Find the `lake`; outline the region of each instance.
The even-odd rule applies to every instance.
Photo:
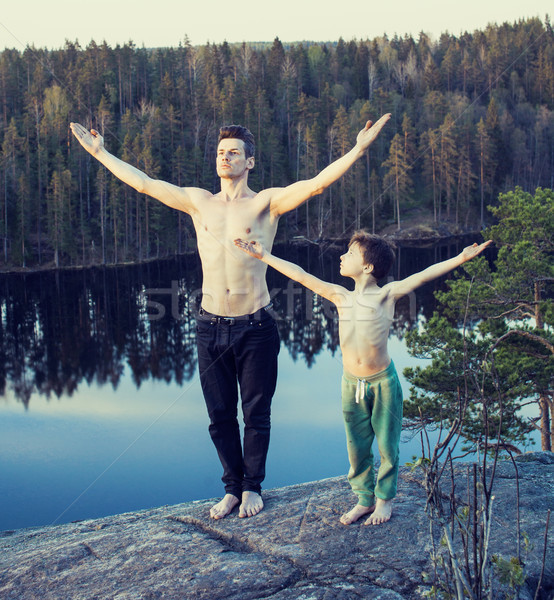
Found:
[[[196,370],[194,314],[199,298],[201,275],[196,254],[132,266],[50,271],[27,274],[0,274],[1,337],[0,398],[0,530],[67,522],[222,495],[221,467],[208,434],[208,420]],[[281,337],[278,386],[273,401],[271,441],[264,489],[346,474],[348,466],[340,404],[341,361],[335,313],[330,305],[269,268],[268,279]],[[404,367],[424,362],[409,356],[402,339],[405,331],[430,317],[434,306],[433,292],[445,282],[436,280],[399,302],[389,342],[391,355],[401,376]],[[348,284],[339,274],[339,256],[346,246],[339,243],[336,247],[276,246],[275,253],[295,262],[320,278]],[[468,240],[454,240],[422,248],[400,247],[392,278],[398,279],[458,253]],[[421,453],[419,441],[405,434],[401,450],[401,464]],[[409,388],[402,376],[405,397]]]

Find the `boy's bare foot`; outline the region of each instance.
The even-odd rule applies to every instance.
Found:
[[[239,517],[244,518],[254,516],[262,510],[264,505],[261,496],[255,492],[251,491],[244,491],[242,494],[242,502],[239,509]]]
[[[345,525],[348,525],[356,521],[365,515],[371,512],[375,509],[375,506],[368,507],[358,504],[352,509],[346,513],[340,518],[340,522]]]
[[[377,498],[376,500],[375,509],[371,515],[364,524],[367,525],[374,525],[381,524],[387,521],[391,518],[392,510],[392,500],[384,500]]]
[[[231,494],[226,494],[222,500],[210,509],[210,517],[214,519],[221,519],[228,515],[239,503],[239,499],[235,496]]]

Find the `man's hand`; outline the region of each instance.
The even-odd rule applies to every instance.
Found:
[[[492,243],[492,240],[489,240],[479,245],[475,243],[467,247],[462,251],[461,256],[464,262],[468,261],[474,258],[479,255],[482,251]]]
[[[95,156],[104,147],[103,138],[96,130],[92,129],[90,132],[84,127],[78,123],[70,123],[70,127],[74,135],[82,146],[92,155]]]
[[[381,130],[391,117],[391,113],[389,113],[382,116],[374,125],[371,120],[367,121],[366,125],[359,133],[356,140],[356,144],[360,149],[361,151],[365,151],[373,142],[379,134]]]
[[[265,250],[261,243],[254,241],[248,242],[239,238],[234,240],[234,244],[239,248],[251,256],[258,259],[262,259],[265,253]]]

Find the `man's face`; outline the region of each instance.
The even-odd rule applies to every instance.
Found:
[[[245,172],[254,167],[254,157],[246,158],[244,144],[242,140],[231,138],[227,138],[220,141],[217,151],[216,165],[217,169],[217,173],[220,178],[233,179],[243,176]]]
[[[349,277],[355,277],[361,274],[364,270],[365,265],[363,255],[358,243],[352,243],[348,249],[340,258],[340,271],[341,275]]]

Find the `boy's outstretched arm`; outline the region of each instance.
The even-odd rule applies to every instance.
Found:
[[[326,282],[308,273],[298,265],[274,256],[264,248],[262,244],[256,241],[246,241],[239,238],[234,240],[234,244],[239,248],[251,256],[264,262],[278,271],[287,277],[297,282],[319,295],[336,304],[340,302],[347,292],[342,286]]]
[[[477,256],[492,243],[492,239],[480,244],[475,243],[467,247],[458,255],[450,259],[437,263],[400,281],[394,281],[383,287],[389,289],[389,295],[395,297],[401,297],[411,292],[425,283],[444,275]]]

